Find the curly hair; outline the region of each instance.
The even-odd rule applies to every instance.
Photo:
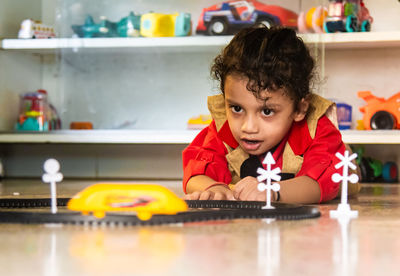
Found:
[[[211,68],[211,75],[215,80],[219,81],[221,91],[224,95],[224,88],[226,77],[234,74],[248,78],[247,89],[253,92],[257,98],[261,98],[260,94],[263,90],[274,91],[282,88],[294,102],[296,107],[300,100],[307,97],[310,93],[310,89],[315,63],[303,41],[296,34],[294,30],[280,27],[273,27],[271,28],[255,26],[243,29],[236,34],[232,40],[224,49],[221,54],[216,57]]]

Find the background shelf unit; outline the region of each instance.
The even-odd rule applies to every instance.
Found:
[[[41,54],[55,53],[59,50],[64,49],[135,49],[133,50],[153,48],[182,51],[188,50],[193,51],[203,51],[210,49],[223,48],[232,38],[232,36],[192,36],[188,37],[156,38],[68,38],[42,39],[3,39],[1,42],[1,49],[6,50],[15,50]],[[370,48],[400,47],[400,31],[393,31],[391,32],[375,32],[353,33],[315,34],[299,34],[307,44],[314,44],[321,43],[328,49]]]
[[[13,133],[0,133],[0,143],[4,143],[51,144],[189,144],[201,130],[86,130],[59,130],[61,131],[41,132]],[[341,131],[344,142],[348,144],[400,144],[400,130],[385,130],[367,131],[345,130]]]

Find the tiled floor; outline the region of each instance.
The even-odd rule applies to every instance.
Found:
[[[318,206],[323,216],[316,219],[293,221],[242,220],[141,227],[95,227],[64,225],[32,225],[0,224],[0,275],[192,275],[381,275],[399,275],[400,247],[400,184],[365,184],[359,196],[350,200],[352,208],[359,211],[359,217],[344,225],[329,217],[329,210],[337,208],[337,202]],[[43,197],[48,195],[48,186],[38,181],[7,180],[1,183],[0,192],[2,197]],[[95,181],[63,181],[58,187],[58,196],[68,197]],[[180,182],[155,182],[164,185],[181,195]]]

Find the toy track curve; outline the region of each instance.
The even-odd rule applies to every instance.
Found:
[[[87,225],[153,225],[197,222],[213,220],[252,219],[268,218],[282,220],[296,220],[320,217],[320,213],[317,207],[277,203],[273,203],[276,209],[262,209],[264,202],[248,201],[207,201],[187,200],[189,208],[206,208],[199,210],[191,210],[173,215],[153,215],[151,219],[143,222],[134,215],[118,214],[108,213],[104,218],[100,219],[93,216],[84,216],[77,212],[66,212],[62,211],[55,214],[44,212],[12,211],[0,211],[0,223],[46,224],[47,223],[53,223]],[[0,199],[0,208],[29,208],[46,207],[50,206],[50,199]],[[57,198],[58,206],[65,206],[69,199],[67,198]],[[220,208],[217,210],[209,210],[208,208]]]

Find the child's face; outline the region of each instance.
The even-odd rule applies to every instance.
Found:
[[[232,134],[241,147],[249,154],[254,155],[260,155],[270,150],[280,142],[288,132],[294,120],[295,121],[301,121],[304,117],[306,113],[308,105],[304,100],[299,104],[299,109],[295,109],[293,101],[281,89],[271,93],[266,91],[261,92],[261,97],[267,100],[257,99],[254,94],[246,88],[247,83],[247,79],[236,76],[228,75],[225,81],[225,106],[227,117]]]

